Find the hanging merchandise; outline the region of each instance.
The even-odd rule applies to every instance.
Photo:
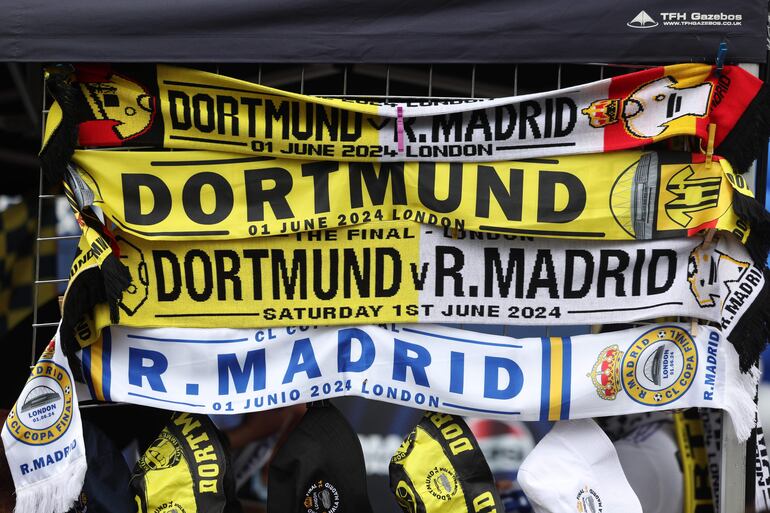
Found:
[[[8,416],[2,430],[2,440],[16,491],[14,513],[63,513],[68,511],[80,496],[87,469],[83,432],[75,384],[67,359],[62,352],[58,334],[42,354],[37,364],[31,369],[30,376]]]
[[[629,322],[673,315],[693,317],[718,323],[724,335],[736,345],[744,371],[754,364],[768,337],[768,287],[762,270],[755,266],[743,246],[727,232],[709,242],[697,237],[647,242],[606,242],[562,240],[447,231],[407,222],[391,222],[286,236],[245,239],[235,248],[230,241],[168,242],[142,239],[117,231],[115,238],[121,261],[128,268],[135,285],[122,295],[120,325],[135,327],[265,327],[303,324],[322,325],[369,324],[398,322],[498,324],[504,322],[525,322],[538,325],[569,325],[602,323],[610,313],[614,322]],[[81,318],[69,314],[81,310],[69,291],[82,289],[98,264],[85,238],[81,239],[64,302],[63,343],[68,354],[97,340],[101,329],[111,324],[111,313],[107,305],[98,305],[91,316]]]
[[[365,461],[358,435],[338,409],[328,402],[310,403],[302,419],[278,450],[269,466],[267,509],[268,513],[300,512],[311,513],[371,513],[372,509],[368,498]]]
[[[583,513],[606,512],[642,513],[642,508],[638,498],[629,484],[623,471],[614,446],[602,429],[591,419],[558,422],[526,458],[519,470],[518,480],[533,507],[535,513],[560,513],[575,511]]]
[[[428,411],[406,438],[391,459],[389,469],[391,490],[404,513],[422,512],[427,513],[464,513],[504,511],[491,471],[472,432],[462,417]]]
[[[61,177],[63,160],[72,150],[76,125],[79,145],[86,147],[121,146],[214,150],[286,157],[368,161],[487,161],[602,152],[634,148],[677,136],[697,136],[706,145],[709,123],[716,124],[716,151],[727,158],[743,173],[766,143],[770,130],[767,94],[760,80],[737,66],[724,66],[719,75],[714,66],[699,63],[654,68],[555,91],[495,99],[423,100],[401,102],[319,98],[288,92],[200,71],[162,65],[115,70],[107,65],[78,66],[69,87],[51,88],[59,104],[49,117],[54,136],[42,151],[44,168],[54,180]]]
[[[726,409],[730,414],[740,440],[746,439],[753,427],[756,405],[752,400],[757,372],[740,373],[736,351],[715,328],[686,324],[660,324],[611,333],[566,337],[515,339],[431,325],[364,326],[340,328],[199,329],[187,328],[136,329],[117,327],[104,329],[101,341],[84,349],[81,356],[86,384],[79,389],[81,395],[100,400],[117,401],[202,413],[247,413],[339,396],[352,395],[430,410],[524,420],[554,420],[623,414],[696,406]]]
[[[709,477],[709,462],[705,440],[704,425],[699,412],[696,408],[691,408],[684,411],[680,410],[673,412],[674,430],[676,437],[683,478],[683,494],[684,498],[683,513],[712,513],[716,510]]]
[[[709,463],[709,470],[710,482],[714,497],[715,511],[719,513],[719,507],[721,491],[722,448],[723,424],[721,411],[711,409],[701,408],[699,411],[703,422],[705,446]],[[754,507],[756,512],[763,512],[770,511],[770,461],[762,425],[758,418],[754,432],[756,436],[756,448],[754,456],[754,468],[750,468],[749,460],[747,460],[747,473],[754,471]]]
[[[99,208],[122,229],[144,238],[172,240],[240,239],[308,231],[390,220],[403,220],[461,230],[547,237],[610,240],[642,240],[687,236],[711,227],[734,233],[764,260],[770,241],[770,217],[739,175],[734,174],[729,162],[716,156],[710,164],[703,155],[680,152],[620,152],[515,162],[463,163],[402,162],[381,164],[329,161],[309,161],[206,152],[132,152],[77,150],[72,159],[79,168],[71,173],[75,188],[94,191],[83,198]]]
[[[174,412],[164,428],[138,461],[129,484],[136,496],[136,504],[139,513],[240,513],[241,509],[236,495],[229,455],[229,449],[223,436],[206,415]]]

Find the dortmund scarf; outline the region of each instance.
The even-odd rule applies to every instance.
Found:
[[[705,444],[705,433],[703,421],[697,408],[691,408],[684,410],[678,410],[672,413],[674,428],[674,432],[679,450],[678,455],[681,466],[683,478],[683,513],[715,513],[715,502],[709,477],[709,461],[707,448]]]
[[[353,225],[382,220],[408,220],[466,230],[549,237],[615,240],[642,240],[691,235],[709,227],[732,231],[756,253],[757,261],[766,258],[769,215],[754,198],[742,177],[734,174],[728,161],[717,158],[709,165],[701,154],[624,152],[515,162],[473,163],[439,163],[419,162],[378,164],[347,162],[308,161],[205,152],[133,152],[78,150],[73,156],[83,188],[93,191],[93,203],[124,230],[148,239],[239,239]]]
[[[481,511],[504,511],[491,471],[475,437],[462,417],[426,411],[421,420],[405,439],[392,458],[389,465],[390,487],[401,509],[406,513],[471,513]]]
[[[281,236],[244,239],[235,248],[230,241],[149,241],[117,231],[115,240],[134,284],[120,300],[121,325],[136,327],[270,327],[307,323],[317,325],[405,322],[436,323],[486,323],[525,322],[538,325],[569,325],[602,323],[611,314],[614,322],[631,322],[673,314],[715,322],[738,349],[744,370],[753,364],[768,338],[768,297],[770,293],[763,270],[753,264],[744,247],[727,232],[708,242],[698,237],[647,242],[616,242],[576,241],[448,231],[401,221]],[[68,334],[65,349],[71,352],[96,340],[101,329],[112,323],[107,306],[101,305],[81,325]],[[96,264],[84,237],[73,266],[71,288]],[[81,318],[70,318],[66,325],[76,325]]]
[[[16,489],[16,500],[15,513],[66,513],[79,497],[83,484],[87,468],[81,419],[72,371],[62,350],[57,333],[32,369],[28,380],[2,428],[2,439],[11,473]]]
[[[161,432],[137,462],[130,483],[135,495],[139,513],[169,513],[173,512],[196,513],[232,513],[240,511],[234,494],[235,490],[228,448],[225,440],[208,417],[204,415],[174,412]]]
[[[739,372],[737,353],[716,328],[671,322],[615,332],[569,337],[515,339],[431,325],[362,326],[333,328],[219,329],[170,328],[147,329],[112,327],[104,330],[101,341],[82,350],[81,356],[86,383],[77,392],[83,396],[200,413],[246,413],[341,396],[353,395],[408,406],[455,414],[469,414],[519,420],[555,420],[636,413],[697,406],[727,409],[740,440],[746,440],[755,424],[756,404],[752,401],[759,371]]]
[[[306,96],[199,71],[162,65],[115,69],[106,65],[78,66],[71,78],[57,73],[57,82],[50,89],[59,104],[50,120],[57,134],[43,150],[44,167],[52,177],[60,176],[60,168],[74,147],[73,141],[84,147],[123,146],[213,150],[284,157],[368,161],[487,161],[602,152],[634,148],[677,136],[695,136],[706,146],[709,124],[716,124],[715,142],[717,150],[742,173],[765,147],[770,130],[767,92],[762,82],[737,66],[725,66],[720,75],[712,65],[684,64],[654,68],[555,91],[488,100],[421,100],[401,102],[374,102]]]

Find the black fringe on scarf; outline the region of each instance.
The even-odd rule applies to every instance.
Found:
[[[79,275],[69,284],[66,294],[63,311],[61,333],[62,346],[65,354],[69,358],[81,348],[75,337],[75,329],[79,322],[87,315],[92,315],[94,308],[99,304],[107,304],[110,312],[110,323],[119,324],[119,304],[123,293],[132,283],[130,271],[119,260],[114,254],[110,254],[105,260],[100,267],[90,268]]]
[[[768,137],[770,137],[770,88],[769,84],[763,84],[754,98],[736,124],[722,142],[716,149],[716,154],[726,158],[730,163],[736,173],[745,173],[759,154],[767,151]]]
[[[747,222],[750,228],[749,236],[745,245],[756,266],[762,269],[766,268],[766,263],[770,249],[770,213],[757,200],[734,191],[733,196],[733,210],[740,218]]]
[[[79,93],[76,87],[70,82],[65,70],[57,70],[50,73],[46,83],[47,89],[62,109],[62,118],[60,123],[54,130],[39,156],[43,173],[50,184],[59,184],[65,176],[65,169],[74,152],[78,139],[78,103]]]
[[[99,268],[95,267],[84,271],[73,281],[68,286],[63,307],[60,335],[61,346],[64,353],[76,378],[82,380],[82,376],[77,376],[80,372],[80,366],[74,354],[81,349],[75,335],[75,328],[85,315],[92,315],[94,305],[100,302],[104,304],[107,300],[102,274]]]
[[[767,344],[770,333],[770,272],[765,268],[764,273],[765,284],[763,288],[736,325],[728,338],[735,348],[739,356],[740,370],[746,372],[757,363]]]

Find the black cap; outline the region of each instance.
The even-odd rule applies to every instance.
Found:
[[[278,451],[269,468],[267,509],[269,513],[371,513],[372,509],[368,498],[364,457],[358,436],[338,409],[329,403],[311,404],[300,422],[289,436],[285,443]]]

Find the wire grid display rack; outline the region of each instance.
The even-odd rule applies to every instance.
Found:
[[[483,79],[491,71],[502,69],[498,66],[490,68],[484,65],[328,65],[216,65],[206,64],[191,66],[204,70],[300,93],[328,97],[397,101],[429,99],[438,100],[498,97],[545,91],[592,81],[632,71],[640,66],[611,66],[603,64],[564,65],[508,65],[502,80],[498,73],[492,81]],[[726,513],[743,511],[748,498],[753,498],[754,479],[747,479],[747,460],[754,462],[753,452],[747,456],[747,444],[739,444],[729,420],[724,418],[721,445],[720,486],[719,511]],[[36,243],[33,321],[33,338],[29,366],[34,364],[46,340],[38,340],[39,328],[54,329],[60,319],[40,319],[39,285],[53,284],[63,289],[68,281],[67,274],[60,269],[57,276],[40,277],[40,241],[57,241],[61,252],[64,248],[73,248],[80,234],[58,234],[53,237],[41,237],[41,220],[43,216],[39,214]],[[41,169],[38,199],[38,213],[66,202],[62,194],[45,194]],[[41,126],[45,126],[50,100],[43,89]],[[548,77],[533,86],[526,69],[536,67],[539,76]],[[494,333],[512,336],[517,330],[515,326],[499,325]],[[746,176],[748,184],[754,184],[756,174],[754,168]],[[558,335],[552,329],[544,328],[544,336]],[[131,148],[118,151],[138,150],[143,148]],[[756,74],[757,69],[748,69]]]

